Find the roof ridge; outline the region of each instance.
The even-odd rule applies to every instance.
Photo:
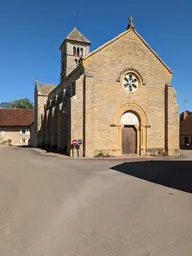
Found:
[[[130,32],[131,29],[129,29],[121,33],[115,37],[103,44],[97,48],[93,51],[91,52],[87,55],[82,58],[84,60],[95,54],[95,53],[99,51],[107,46],[121,37],[125,34],[129,32]]]
[[[82,37],[82,38],[78,40],[86,42],[88,43],[92,43],[78,30],[75,26],[74,29],[70,32],[66,38],[68,40],[75,40],[75,41],[79,39],[77,38],[78,36]],[[74,35],[74,39],[73,37]]]
[[[135,30],[134,31],[135,33],[144,44],[146,45],[149,50],[151,50],[151,51],[158,59],[165,67],[171,74],[173,72],[171,70],[160,57],[149,45],[139,33]]]
[[[145,45],[157,58],[165,67],[172,75],[172,71],[171,70],[163,61],[158,55],[149,45],[143,38],[135,29],[135,28],[130,26],[127,30],[121,33],[112,39],[108,41],[99,47],[95,49],[95,50],[91,52],[87,55],[82,58],[82,60],[84,60],[88,59],[88,58],[96,53],[109,45],[115,41],[122,37],[126,34],[131,32],[132,31],[134,32]]]
[[[58,85],[56,84],[46,84],[42,83],[39,85]]]
[[[34,110],[34,108],[26,109],[28,108],[0,108],[0,112],[2,110]]]
[[[64,40],[60,47],[60,49],[61,49],[63,45],[66,40],[81,42],[86,43],[90,45],[91,43],[92,42],[88,40],[75,26],[73,29],[67,36]]]

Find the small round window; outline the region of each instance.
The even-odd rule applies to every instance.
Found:
[[[134,74],[130,73],[129,73],[125,75],[123,79],[123,82],[124,88],[131,92],[133,92],[137,90],[138,88],[138,83],[139,85],[138,79]]]

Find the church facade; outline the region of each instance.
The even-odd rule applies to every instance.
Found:
[[[35,132],[34,145],[47,148],[53,148],[71,155],[76,155],[76,150],[72,144],[72,140],[81,140],[82,144],[77,151],[80,156],[92,157],[100,154],[118,156],[130,154],[145,155],[165,155],[174,156],[179,155],[179,107],[176,100],[176,93],[174,88],[170,83],[173,74],[168,67],[137,32],[134,25],[131,17],[127,30],[92,52],[90,52],[91,42],[86,38],[75,28],[66,38],[60,48],[61,52],[61,69],[59,85],[42,85],[36,79],[35,92]]]

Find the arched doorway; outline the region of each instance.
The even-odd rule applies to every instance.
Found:
[[[138,153],[138,149],[139,131],[139,127],[140,123],[139,119],[135,113],[130,111],[126,111],[121,117],[120,124],[121,122],[122,130],[122,153],[125,154],[136,154]]]

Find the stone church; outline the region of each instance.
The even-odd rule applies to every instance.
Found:
[[[167,155],[172,156],[179,155],[179,108],[176,99],[175,88],[171,85],[172,73],[170,69],[140,35],[136,30],[131,16],[126,30],[94,51],[90,52],[91,42],[75,28],[65,39],[60,47],[61,55],[60,85],[40,84],[36,78],[34,98],[35,110],[34,131],[32,141],[35,146],[55,149],[70,155],[75,155],[76,151],[81,156],[91,157],[99,155],[97,154],[116,156],[131,154],[144,155]],[[77,149],[72,146],[72,140],[82,140],[82,144]]]

